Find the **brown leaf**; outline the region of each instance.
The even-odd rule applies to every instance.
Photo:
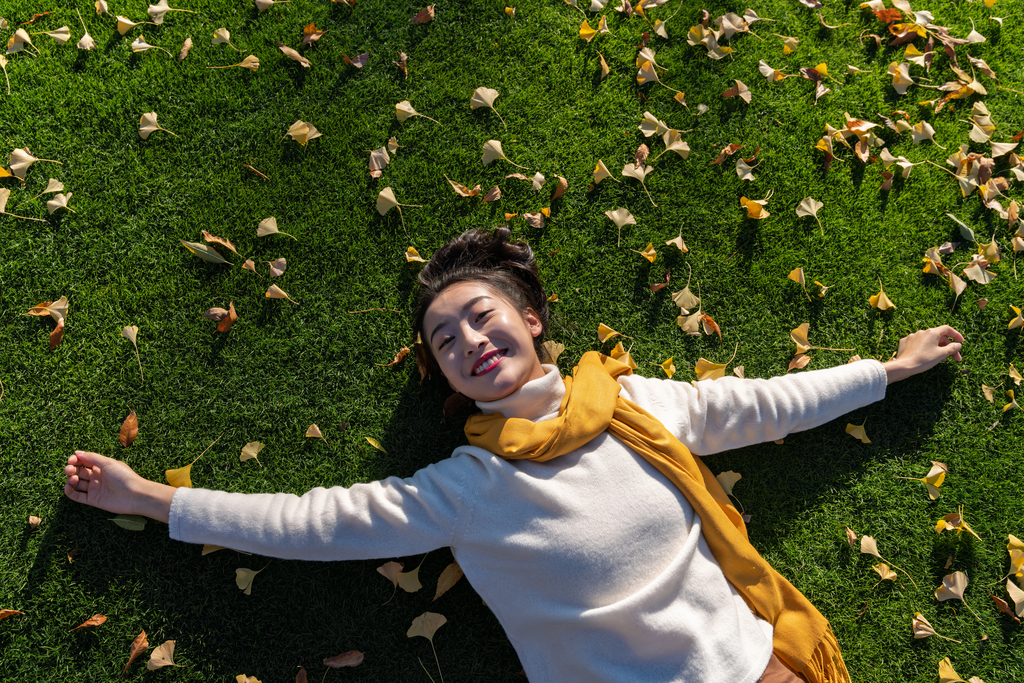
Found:
[[[267,262],[268,264],[271,277],[279,277],[284,273],[287,267],[287,262],[285,257],[281,257],[273,261]]]
[[[0,610],[0,621],[8,617],[16,615],[22,615],[25,613],[20,611],[9,609]]]
[[[567,189],[568,185],[567,181],[564,177],[560,176],[556,176],[558,182],[550,201],[554,201],[562,197]]]
[[[407,65],[407,57],[406,53],[399,51],[399,61],[392,61],[402,72],[405,78],[409,77],[408,76]]]
[[[364,653],[357,650],[352,650],[323,660],[324,665],[331,668],[337,668],[354,667],[360,665],[364,659]]]
[[[149,646],[144,629],[133,641],[131,644],[129,658],[122,672],[122,676],[128,669],[138,656],[145,652]]]
[[[238,254],[237,250],[231,242],[227,239],[215,236],[203,229],[202,234],[203,240],[209,243],[215,243],[223,246],[235,253]]]
[[[226,315],[220,321],[216,329],[219,332],[228,332],[232,327],[238,317],[232,301],[229,304],[229,309]]]
[[[459,581],[465,574],[457,562],[451,562],[442,572],[438,580],[435,596],[431,602],[435,601],[445,593]]]
[[[383,367],[391,367],[397,364],[403,360],[410,351],[409,347],[402,347],[396,354],[392,362],[387,364],[376,363],[374,364]]]
[[[39,19],[52,14],[55,13],[51,11],[49,12],[37,13],[33,15],[31,19],[23,23],[22,25],[30,25],[35,23]]]
[[[500,188],[496,185],[490,190],[484,196],[481,201],[486,202],[496,201],[501,198],[502,194]]]
[[[65,327],[65,320],[62,318],[57,321],[56,326],[49,336],[49,349],[52,351],[60,344],[63,338]]]
[[[242,266],[243,269],[248,270],[256,274],[255,263],[251,259],[247,259]],[[224,309],[219,309],[222,310]]]
[[[474,401],[470,398],[460,393],[456,392],[449,396],[444,402],[443,413],[444,418],[450,417],[466,406],[471,405]]]
[[[355,58],[350,58],[346,55],[342,55],[345,62],[357,68],[362,69],[367,64],[369,56],[368,52],[356,56]]]
[[[35,530],[40,525],[42,521],[40,517],[31,514],[28,518],[28,525],[30,530]]]
[[[432,21],[435,16],[435,12],[434,5],[430,5],[425,8],[413,16],[410,21],[415,24],[423,24]]]
[[[75,548],[68,552],[67,557],[69,563],[73,561],[84,549],[82,548]]]
[[[883,10],[874,11],[874,13],[878,19],[888,25],[900,21],[902,18],[902,13],[897,8],[888,8]]]
[[[891,172],[886,171],[882,173],[883,182],[880,187],[880,191],[888,192],[891,188],[894,176]]]
[[[70,631],[69,632],[82,628],[97,626],[102,624],[108,619],[105,615],[97,614],[92,617]]]
[[[990,595],[990,596],[1000,611],[1008,616],[1020,625],[1021,621],[1009,606],[1008,602],[994,595]]]
[[[720,328],[716,322],[708,315],[705,314],[701,316],[701,321],[706,335],[710,335],[714,333],[718,335],[721,343],[722,339],[722,336]]]
[[[748,87],[739,80],[735,80],[735,85],[731,88],[721,93],[722,98],[728,98],[726,99],[738,96],[749,104],[751,101],[752,96]]]
[[[277,44],[281,52],[291,59],[300,63],[305,68],[309,68],[311,65],[311,61],[304,57],[294,49],[284,44],[279,41],[275,41]]]
[[[794,369],[802,369],[811,361],[811,357],[805,353],[799,353],[790,362],[787,369],[787,372]]]
[[[634,156],[634,165],[639,168],[643,167],[649,155],[649,147],[645,144],[641,144],[637,149]]]
[[[539,212],[532,213],[524,213],[523,217],[527,224],[532,227],[540,229],[544,227],[545,223],[543,214]]]
[[[328,30],[317,30],[314,23],[310,23],[303,28],[302,35],[302,46],[307,46],[312,43],[319,40]]]
[[[135,411],[131,411],[124,421],[120,429],[119,438],[121,445],[127,448],[132,444],[136,437],[139,429],[137,416]]]
[[[712,162],[711,165],[721,164],[727,156],[729,156],[742,149],[743,145],[733,143],[725,146],[721,151],[715,161]]]
[[[308,678],[306,670],[301,666],[299,666],[300,671],[296,676],[295,683],[308,683]]]

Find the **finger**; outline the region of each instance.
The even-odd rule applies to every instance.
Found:
[[[85,467],[79,467],[77,473],[79,478],[87,481],[92,478],[92,469]]]
[[[948,325],[944,325],[936,329],[936,331],[945,338],[951,339],[952,341],[961,342],[965,341],[963,335],[954,328]]]
[[[68,483],[64,488],[65,495],[72,500],[79,503],[87,503],[87,498],[86,494],[76,490]]]

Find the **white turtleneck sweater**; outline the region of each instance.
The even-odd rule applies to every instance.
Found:
[[[334,560],[402,557],[450,545],[466,576],[498,618],[517,651],[530,683],[755,683],[764,672],[772,651],[772,627],[752,613],[722,573],[701,533],[701,521],[682,494],[640,456],[606,431],[579,449],[544,463],[503,459],[478,447],[464,446],[406,479],[392,478],[345,488],[316,488],[301,497],[289,494],[243,494],[179,488],[173,497],[169,521],[171,538],[188,542],[216,544],[262,555],[291,559]],[[690,383],[633,376],[620,377],[621,395],[651,412],[697,456],[766,441],[811,428],[885,397],[886,371],[878,361],[863,361],[844,366],[764,380],[723,379]],[[538,421],[554,417],[565,390],[556,367],[544,366],[546,374],[503,400],[479,404],[483,411]]]

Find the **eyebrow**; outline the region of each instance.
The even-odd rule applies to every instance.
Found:
[[[490,299],[491,297],[484,295],[479,295],[481,296],[474,297],[468,300],[460,309],[460,314],[462,314],[478,302],[484,299]],[[443,326],[449,323],[449,320],[444,319],[432,330],[429,337],[431,343],[432,345],[434,336]]]

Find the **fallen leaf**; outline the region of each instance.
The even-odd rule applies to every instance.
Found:
[[[507,159],[504,153],[500,142],[496,140],[489,140],[483,144],[482,164],[487,165],[498,159],[506,161],[512,165],[517,167],[526,169],[526,167],[516,164]]]
[[[360,69],[364,67],[368,63],[369,53],[367,52],[358,55],[354,58],[350,58],[346,55],[343,55],[343,60],[348,64]]]
[[[720,152],[718,156],[711,164],[712,165],[721,164],[727,156],[729,156],[742,149],[743,145],[732,143],[725,146]]]
[[[502,195],[500,188],[496,185],[487,192],[481,200],[483,202],[489,202],[496,201],[500,199]]]
[[[552,202],[562,197],[567,189],[568,185],[567,181],[564,177],[556,175],[558,182],[552,195],[551,200]]]
[[[19,611],[10,609],[2,609],[0,612],[0,620],[6,619],[11,616],[20,615],[24,615],[24,612]]]
[[[846,527],[846,536],[849,547],[853,548],[857,538],[857,534],[848,527]]]
[[[266,568],[265,566],[263,569],[254,571],[248,568],[236,568],[236,584],[239,589],[242,590],[244,595],[251,595],[253,581],[256,575]]]
[[[297,240],[297,238],[290,234],[279,231],[276,219],[276,217],[272,216],[260,221],[257,227],[257,236],[260,237],[266,236],[274,234],[279,234],[291,237],[292,239]]]
[[[311,124],[304,122],[300,119],[293,123],[282,138],[291,136],[293,140],[304,146],[310,141],[323,135]]]
[[[139,135],[145,141],[154,132],[159,130],[175,136],[177,135],[161,127],[157,123],[157,115],[154,111],[141,115],[139,123]]]
[[[131,411],[124,421],[120,429],[119,436],[119,440],[122,446],[127,448],[132,444],[136,437],[139,429],[137,416],[135,411]]]
[[[963,531],[970,533],[981,541],[980,537],[977,534],[963,518],[963,507],[961,506],[957,512],[947,514],[937,522],[934,529],[937,534],[947,529],[955,530],[958,536]]]
[[[621,341],[616,344],[609,354],[609,356],[613,359],[623,363],[630,367],[630,369],[635,371],[638,367],[633,360],[629,352],[625,350]]]
[[[953,599],[964,600],[963,594],[968,584],[968,577],[962,572],[958,571],[943,577],[941,585],[934,592],[935,597],[939,602]]]
[[[254,459],[262,466],[258,459],[258,454],[265,446],[260,442],[248,442],[241,450],[239,460],[243,462],[249,459]]]
[[[364,653],[357,650],[353,650],[323,659],[323,664],[330,668],[338,668],[355,667],[361,664],[364,660]]]
[[[796,214],[801,217],[813,216],[819,224],[819,227],[823,236],[823,226],[817,214],[824,205],[820,202],[810,197],[807,197],[799,204],[796,210]]]
[[[435,5],[430,5],[425,8],[414,15],[410,21],[414,24],[423,24],[432,21],[435,17]]]
[[[471,99],[470,108],[474,110],[480,107],[486,107],[491,109],[498,117],[502,122],[504,127],[507,129],[507,125],[494,107],[494,101],[499,96],[499,92],[494,89],[483,87],[478,87],[474,92]]]
[[[100,614],[96,614],[78,626],[77,626],[69,631],[70,632],[78,629],[96,626],[103,624],[108,618],[104,615]]]
[[[673,361],[673,357],[669,357],[668,359],[659,364],[669,379],[675,374],[676,370]]]
[[[377,439],[370,437],[365,437],[366,440],[370,445],[384,453],[388,453],[387,452]]]
[[[656,251],[653,247],[653,243],[649,243],[643,251],[631,250],[639,254],[652,263],[656,260],[657,255]]]
[[[438,579],[435,595],[431,602],[435,601],[445,593],[459,581],[465,574],[457,562],[451,562],[442,572]]]
[[[565,349],[565,345],[549,340],[541,344],[541,349],[540,360],[542,364],[556,364],[558,358]]]
[[[788,372],[794,369],[801,369],[805,367],[809,364],[811,357],[805,353],[797,353],[788,365],[787,372]]]
[[[126,673],[128,669],[138,656],[145,652],[148,649],[149,645],[144,629],[131,643],[130,648],[129,658],[122,672],[122,676]]]
[[[270,277],[280,277],[285,271],[287,266],[286,257],[281,257],[273,261],[267,262],[269,267]]]
[[[40,517],[31,514],[28,518],[28,526],[30,531],[34,531],[40,525],[42,521]]]
[[[190,252],[202,260],[216,264],[230,264],[230,262],[223,258],[216,250],[209,246],[201,243],[191,242],[183,240],[179,240],[182,245]]]
[[[993,600],[1000,612],[1008,616],[1019,624],[1022,622],[1015,614],[1006,601],[994,595],[990,595],[991,599]],[[1016,587],[1011,581],[1007,580],[1007,589],[1011,587],[1016,588]]]
[[[406,261],[409,262],[420,262],[424,263],[427,261],[421,257],[417,249],[411,246],[407,248],[405,253]]]
[[[377,568],[377,572],[389,579],[397,589],[398,581],[398,577],[403,568],[402,564],[394,561],[390,561]]]
[[[54,329],[49,336],[49,348],[52,352],[62,341],[65,329],[65,323],[64,319],[58,320]]]
[[[928,473],[923,478],[899,477],[897,478],[918,481],[925,483],[931,500],[936,500],[940,495],[940,490],[949,468],[943,463],[936,461],[932,461],[932,467]]]
[[[432,642],[433,636],[439,628],[448,621],[443,615],[429,612],[425,612],[414,619],[411,626],[407,632],[407,637],[411,638],[417,636],[422,636]]]
[[[219,332],[228,332],[232,327],[238,317],[232,301],[229,304],[229,308],[224,315],[219,318],[219,323],[216,329]]]
[[[322,433],[318,426],[314,423],[309,426],[304,436],[308,438],[318,438],[322,439],[325,443],[328,443]]]
[[[683,240],[680,232],[679,237],[666,241],[665,244],[667,246],[674,246],[678,248],[682,253],[688,253],[688,248]]]
[[[310,68],[311,64],[310,60],[302,55],[294,49],[284,44],[279,41],[275,41],[277,44],[280,51],[290,59],[299,63],[304,68]]]
[[[117,30],[120,35],[123,36],[134,27],[141,25],[146,22],[133,22],[125,17],[120,15],[116,16]]]
[[[869,303],[871,306],[883,311],[896,308],[896,306],[887,296],[881,286],[881,281],[880,283],[880,289],[879,293],[869,297]]]
[[[618,229],[619,239],[618,244],[621,244],[621,230],[623,226],[628,224],[637,225],[636,220],[628,210],[624,208],[619,208],[613,211],[605,211],[605,215],[616,225]]]
[[[738,481],[743,478],[741,474],[731,470],[716,475],[716,479],[722,487],[726,495],[732,495],[733,488]]]
[[[68,302],[65,296],[55,301],[48,301],[38,304],[30,309],[25,315],[41,316],[46,315],[50,315],[55,322],[58,322],[66,317],[68,310]]]
[[[536,212],[523,213],[523,217],[527,224],[533,228],[542,229],[545,224],[544,213]]]
[[[178,666],[173,660],[174,647],[176,641],[172,640],[168,640],[154,649],[146,666],[148,670],[154,670],[168,666]]]
[[[396,365],[404,359],[410,351],[409,347],[402,347],[396,354],[392,362],[386,364],[376,363],[374,364],[383,367],[392,367]]]
[[[870,444],[871,442],[866,433],[864,425],[853,425],[852,423],[848,423],[845,430],[849,434],[863,443]]]
[[[178,61],[184,60],[188,55],[193,46],[193,42],[191,37],[189,35],[184,42],[179,52],[178,57]],[[79,47],[82,47],[81,43],[79,43]],[[94,49],[90,47],[91,48],[82,48],[85,49]],[[85,39],[83,36],[83,42]]]
[[[894,581],[897,577],[897,575],[886,563],[879,563],[871,567],[881,576],[880,581],[885,580],[890,580]]]
[[[278,299],[286,299],[295,305],[299,305],[298,302],[294,301],[287,293],[276,285],[271,284],[264,296],[267,298]]]
[[[603,343],[622,334],[607,326],[602,323],[599,323],[597,333],[599,341]]]
[[[939,662],[939,673],[940,683],[954,683],[958,682],[965,683],[959,676],[953,668],[949,656]]]
[[[1011,581],[1008,578],[1005,585],[1010,597],[1014,602],[1015,608],[1015,613],[1017,617],[1024,617],[1024,590],[1022,590]]]
[[[739,80],[734,80],[735,85],[732,87],[721,93],[721,96],[726,99],[738,96],[749,104],[752,98],[752,95],[748,87]]]
[[[303,27],[302,34],[302,46],[307,46],[319,40],[322,36],[326,34],[327,30],[320,30],[316,29],[315,23],[310,23]]]

